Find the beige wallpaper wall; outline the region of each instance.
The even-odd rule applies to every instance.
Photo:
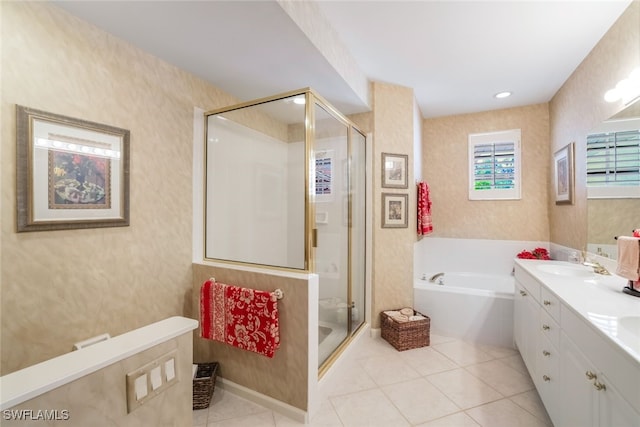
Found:
[[[201,285],[211,277],[223,283],[270,291],[280,288],[285,295],[278,303],[281,345],[272,359],[247,351],[214,341],[200,338],[200,329],[194,330],[194,361],[199,362],[219,361],[220,365],[220,375],[226,379],[301,409],[308,410],[308,343],[309,320],[307,314],[307,303],[309,296],[307,280],[290,278],[225,268],[200,265],[194,265],[193,296],[193,311],[191,317],[199,320],[199,293]]]
[[[579,249],[585,249],[587,234],[586,170],[586,137],[591,129],[623,108],[622,103],[606,103],[603,98],[606,91],[614,87],[618,81],[628,76],[633,69],[640,66],[640,0],[635,0],[606,34],[550,101],[551,145],[550,155],[570,142],[575,142],[575,205],[562,205],[556,206],[553,200],[549,200],[549,212],[551,228],[551,241],[564,246]],[[610,215],[616,215],[614,210]],[[549,157],[550,164],[553,157]]]
[[[413,244],[416,240],[416,194],[413,170],[413,118],[414,98],[412,89],[383,83],[373,83],[373,90],[373,181],[373,241],[372,328],[380,328],[379,314],[381,311],[411,306],[413,299],[413,261]],[[408,190],[381,188],[381,156],[382,152],[408,155]],[[387,193],[408,194],[408,228],[381,228],[382,192]]]
[[[19,427],[40,425],[50,427],[115,427],[132,427],[147,426],[162,427],[191,426],[193,417],[192,404],[192,333],[190,332],[167,341],[52,390],[11,408],[13,410],[33,411],[34,419],[39,411],[58,411],[58,420],[37,419],[30,423],[24,419],[8,419],[3,416],[2,427]],[[131,412],[127,411],[126,375],[162,357],[169,352],[176,350],[176,374],[178,381]],[[62,410],[66,410],[68,418],[63,415]]]
[[[549,229],[546,203],[547,199],[547,186],[549,147],[549,121],[547,103],[531,106],[423,120],[423,174],[430,187],[434,228],[433,236],[461,238],[515,240],[535,240],[546,241],[549,237]],[[468,134],[514,129],[521,129],[522,181],[521,200],[489,201],[468,201]]]
[[[71,350],[73,343],[104,332],[116,335],[173,315],[190,315],[192,282],[192,147],[194,106],[211,109],[238,102],[212,86],[129,45],[45,2],[2,2],[1,150],[2,154],[1,239],[1,330],[2,334],[1,373],[5,374]],[[131,130],[131,222],[129,227],[45,232],[15,233],[15,188],[15,104],[124,128]]]

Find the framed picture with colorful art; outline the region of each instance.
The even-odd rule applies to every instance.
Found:
[[[16,106],[17,170],[17,232],[129,226],[129,146],[130,134],[128,130],[51,113],[22,106]]]

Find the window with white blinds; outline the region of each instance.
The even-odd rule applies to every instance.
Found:
[[[469,135],[469,200],[497,200],[520,199],[520,129]]]
[[[588,194],[590,198],[625,197],[640,197],[640,129],[629,129],[631,130],[609,131],[591,134],[587,138],[587,180]]]

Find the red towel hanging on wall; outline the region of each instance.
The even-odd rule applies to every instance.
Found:
[[[417,193],[418,197],[417,204],[417,235],[426,235],[433,232],[433,227],[431,215],[431,204],[429,187],[426,182],[419,182],[417,185]]]
[[[272,292],[256,290],[223,284],[210,279],[201,285],[200,296],[200,337],[218,341],[272,358],[280,343],[279,334],[279,319],[276,295]]]

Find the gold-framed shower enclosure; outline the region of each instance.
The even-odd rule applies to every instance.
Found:
[[[317,345],[331,350],[331,354],[319,356],[319,376],[322,376],[339,355],[348,345],[356,334],[366,323],[367,310],[366,303],[366,235],[367,221],[366,217],[367,195],[367,137],[356,125],[311,88],[305,88],[205,112],[204,176],[204,235],[203,248],[204,260],[237,265],[241,267],[255,267],[304,273],[318,273],[321,287],[327,283],[316,266],[318,226],[316,219],[316,210],[315,171],[316,127],[317,109],[323,110],[324,120],[335,119],[334,126],[346,128],[346,144],[346,167],[347,173],[342,175],[341,182],[346,178],[346,198],[347,214],[346,223],[347,235],[346,244],[338,242],[338,248],[346,249],[346,277],[338,280],[338,287],[342,291],[347,304],[346,329],[340,329],[339,337],[331,343]],[[294,268],[211,257],[207,256],[207,224],[209,204],[207,197],[209,146],[209,117],[289,98],[301,97],[305,98],[304,118],[304,268]],[[357,208],[354,212],[354,194],[357,198]],[[354,315],[359,309],[360,317]],[[344,195],[342,198],[340,203],[345,203]],[[326,139],[326,133],[319,136]],[[344,155],[340,160],[345,161]]]
[[[366,138],[364,132],[312,88],[303,88],[228,106],[204,112],[205,123],[204,130],[204,175],[203,196],[204,204],[203,227],[204,232],[203,247],[204,260],[251,267],[263,267],[280,270],[308,273],[314,273],[316,268],[312,250],[316,247],[317,231],[315,224],[315,217],[314,188],[311,176],[313,157],[313,145],[315,138],[315,108],[317,104],[330,113],[333,117],[347,126],[347,153],[352,153],[352,130]],[[207,223],[207,169],[206,160],[208,156],[208,126],[206,125],[208,117],[279,100],[301,96],[305,96],[305,134],[304,138],[305,148],[305,165],[304,170],[305,190],[304,263],[304,268],[300,269],[266,264],[253,263],[212,257],[208,257],[206,249]],[[349,271],[352,264],[351,256],[352,234],[351,220],[349,222],[348,265]],[[352,217],[352,204],[351,195],[349,195],[348,206],[348,218]],[[349,274],[349,291],[351,288],[351,278]]]

